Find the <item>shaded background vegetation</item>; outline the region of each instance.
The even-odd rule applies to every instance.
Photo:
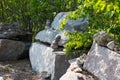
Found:
[[[89,20],[89,23],[88,30],[81,32],[72,32],[74,33],[68,32],[67,35],[70,39],[65,46],[66,50],[66,53],[72,52],[76,54],[76,53],[80,53],[79,54],[84,52],[85,51],[90,50],[87,48],[90,48],[93,41],[93,35],[98,32],[103,30],[107,32],[112,36],[113,36],[116,42],[116,44],[120,45],[120,0],[80,0],[80,1],[79,5],[80,4],[76,10],[71,12],[63,21],[60,27],[62,30],[64,27],[65,23],[67,19],[73,19],[73,20],[78,18],[82,18],[88,16]],[[76,51],[73,50],[78,50],[78,52]]]
[[[92,38],[93,34],[102,30],[104,30],[112,35],[117,41],[119,45],[120,41],[120,0],[0,0],[0,23],[6,22],[10,23],[17,22],[23,27],[28,30],[34,33],[35,34],[39,31],[43,29],[44,29],[45,23],[47,19],[51,20],[52,21],[56,14],[62,11],[71,11],[71,12],[66,18],[61,25],[61,28],[64,28],[65,22],[68,19],[74,19],[89,16],[89,29],[84,32],[77,32],[70,34],[72,33],[67,33],[67,35],[70,39],[66,45],[65,46],[67,53],[71,52],[73,50],[77,50],[81,48],[84,50],[92,45]]]
[[[79,0],[0,0],[0,23],[6,22],[10,23],[17,22],[23,27],[26,29],[31,30],[29,31],[35,32],[35,33],[44,28],[45,23],[47,19],[53,20],[54,16],[59,12],[64,11],[68,11],[75,10],[79,3]]]

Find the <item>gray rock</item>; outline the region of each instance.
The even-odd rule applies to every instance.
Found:
[[[99,46],[99,45],[94,42],[89,52],[88,53],[87,61],[84,63],[84,68],[93,74],[101,80],[120,80],[120,54],[118,54],[118,53],[111,50],[107,48]]]
[[[69,71],[76,72],[82,72],[82,70],[80,66],[82,65],[78,65],[81,63],[77,62],[79,61],[77,60],[81,58],[77,58],[69,60],[70,65],[68,69],[67,68],[68,73]]]
[[[32,35],[33,34],[25,30],[17,24],[15,23],[16,24],[3,23],[5,24],[0,24],[0,39],[9,39],[20,40],[24,40],[22,39],[29,41],[31,41]]]
[[[67,16],[69,12],[61,12],[57,14],[53,21],[51,25],[52,29],[59,30],[59,28],[63,19]]]
[[[40,40],[41,42],[45,42],[51,44],[55,37],[58,33],[58,31],[52,30],[43,30],[39,32],[35,37],[36,40]]]
[[[51,78],[51,74],[47,73],[49,72],[44,71],[40,73],[41,77],[44,79],[50,79]]]
[[[25,47],[25,44],[19,41],[10,40],[4,39],[0,39],[0,59],[1,61],[10,60],[16,60],[21,56],[24,51]]]
[[[60,35],[56,35],[55,39],[54,40],[51,45],[51,48],[55,49],[58,48],[58,43],[61,39],[61,36]]]
[[[70,60],[70,64],[71,63],[68,69],[67,68],[67,72],[58,80],[99,80],[95,77],[94,77],[90,74],[89,73],[82,70],[82,66],[79,66],[78,61],[77,63],[77,59],[80,59],[78,58]]]
[[[59,46],[64,46],[69,39],[65,34],[67,32],[64,30],[62,31],[60,31],[58,35],[62,36],[61,37],[60,41],[58,43]]]
[[[36,36],[35,39],[37,40],[41,40],[39,41],[47,43],[52,44],[52,43],[54,40],[56,36],[56,35],[60,35],[61,37],[60,41],[58,43],[59,46],[62,46],[66,43],[67,39],[64,33],[66,32],[64,31],[55,30],[47,29],[49,30],[44,30],[39,32]]]
[[[59,27],[62,21],[67,15],[69,12],[60,12],[54,19],[51,25],[51,28],[48,28],[39,32],[36,36],[35,39],[37,40],[41,40],[39,41],[47,43],[52,44],[52,43],[54,40],[56,35],[60,35],[61,37],[61,39],[58,43],[59,46],[63,46],[66,42],[67,41],[66,38],[65,33],[64,35],[65,31],[64,30],[62,31],[59,30]],[[47,26],[48,26],[48,25],[47,24]]]
[[[48,72],[48,74],[51,74],[51,80],[57,80],[64,74],[67,69],[69,65],[69,62],[68,64],[67,60],[72,58],[76,56],[74,56],[64,55],[64,52],[60,51],[54,51],[53,53],[53,49],[47,45],[40,43],[37,42],[33,43],[30,49],[30,55],[29,53],[31,63],[33,70],[39,73],[43,72],[44,71]]]
[[[113,39],[109,34],[104,31],[101,31],[99,32],[95,34],[94,34],[93,38],[95,42],[101,46],[103,46],[107,47],[107,44],[112,41],[114,41],[114,37]]]
[[[87,18],[82,18],[74,20],[67,20],[67,22],[65,26],[65,30],[70,31],[68,32],[81,31],[85,31],[88,27],[88,18],[86,17]]]
[[[115,45],[114,41],[110,41],[107,45],[108,48],[112,50],[114,50],[115,46]]]
[[[58,80],[99,80],[97,78],[93,77],[89,74],[85,74],[84,72],[82,73],[77,73],[70,71],[68,72],[67,72]]]
[[[51,44],[52,44],[52,41],[54,41],[56,35],[60,35],[61,37],[60,41],[58,42],[58,46],[64,46],[65,44],[68,40],[68,39],[65,34],[66,30],[71,32],[72,31],[83,31],[87,29],[88,25],[88,18],[82,18],[75,20],[67,20],[67,24],[65,25],[65,29],[61,31],[59,29],[61,23],[63,19],[67,16],[69,12],[61,12],[57,14],[53,21],[51,25],[51,28],[46,28],[46,29],[41,31],[37,34],[35,38],[36,40],[40,40],[41,42],[45,42]]]
[[[30,49],[30,54],[29,55],[31,63],[33,70],[39,73],[43,72],[44,71],[49,72],[47,73],[51,74],[52,78],[54,76],[54,72],[55,60],[55,54],[52,53],[52,51],[53,49],[48,46],[41,43],[36,43],[38,42],[34,43],[33,43]]]

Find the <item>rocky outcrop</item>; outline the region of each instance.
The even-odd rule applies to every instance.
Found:
[[[114,49],[117,48],[114,39],[107,33],[103,31],[100,32],[94,35],[93,40],[94,38],[94,40],[93,44],[87,55],[83,56],[80,57],[69,61],[71,65],[70,66],[67,71],[60,79],[61,80],[79,80],[80,77],[80,80],[120,80],[120,64],[119,66],[120,62],[120,54],[115,51]],[[85,74],[86,73],[88,74]]]
[[[14,60],[18,59],[23,52],[25,48],[25,44],[19,41],[15,41],[6,39],[0,39],[0,60],[3,60],[1,61],[6,60]]]
[[[69,66],[68,61],[70,59],[75,57],[77,56],[69,55],[64,55],[64,53],[63,49],[65,44],[68,40],[68,39],[65,35],[66,30],[71,31],[71,30],[73,31],[77,31],[86,30],[88,26],[88,21],[87,21],[88,19],[87,18],[83,18],[75,20],[68,20],[64,30],[60,31],[59,28],[62,21],[68,14],[70,12],[62,12],[58,14],[57,15],[54,19],[51,25],[50,24],[49,20],[47,20],[45,29],[39,32],[38,33],[35,37],[35,39],[40,41],[41,42],[36,42],[32,43],[32,45],[29,52],[31,53],[29,54],[31,63],[33,70],[39,73],[46,72],[49,74],[51,74],[51,80],[57,80],[64,74],[68,67]],[[78,28],[79,27],[81,28]]]
[[[67,68],[69,65],[67,61],[68,60],[76,56],[64,55],[64,52],[62,51],[55,51],[49,46],[51,45],[46,45],[42,43],[36,42],[34,43],[33,43],[30,49],[30,59],[33,70],[39,73],[46,72],[49,74],[51,74],[51,80],[57,80],[64,74],[67,69]]]
[[[120,54],[119,54],[116,52],[109,49],[105,47],[100,46],[96,43],[94,42],[89,52],[88,53],[87,61],[84,63],[84,68],[93,74],[101,80],[120,80],[120,73],[119,75],[120,71],[120,64],[119,66],[120,62]]]
[[[51,52],[54,50],[48,46],[41,43],[35,42],[36,43],[32,43],[32,45],[30,49],[30,53],[29,51],[30,55],[30,59],[33,70],[39,73],[43,72],[44,71],[48,72],[49,74],[53,74],[51,76],[53,77],[54,76],[54,72],[55,60],[55,54]]]
[[[44,42],[50,44],[54,41],[56,35],[60,35],[61,37],[61,38],[58,44],[59,46],[63,46],[66,42],[67,39],[64,33],[66,32],[64,30],[62,31],[59,30],[59,27],[63,19],[67,16],[68,12],[62,12],[58,14],[54,19],[54,20],[51,25],[50,28],[48,28],[39,32],[35,37],[36,40],[41,40],[39,41]]]
[[[83,59],[83,55],[82,57],[76,58],[69,61],[70,63],[70,65],[68,69],[67,68],[67,72],[58,80],[99,80],[94,76],[90,74],[90,73],[83,70],[83,66],[82,66],[85,61],[84,58],[85,60],[85,55]]]
[[[58,43],[59,46],[64,46],[65,44],[68,40],[68,39],[65,35],[64,33],[67,31],[71,32],[78,31],[83,31],[87,29],[88,25],[88,18],[82,18],[74,20],[67,20],[65,27],[64,25],[65,29],[61,31],[59,30],[60,24],[61,24],[63,19],[67,16],[69,12],[62,12],[58,14],[57,15],[54,19],[52,23],[50,28],[46,28],[45,30],[41,31],[37,34],[35,38],[36,40],[40,40],[42,42],[49,43],[47,44],[52,44],[52,41],[54,41],[56,35],[60,35],[61,37],[60,41]]]
[[[88,17],[84,18],[79,18],[75,20],[67,20],[65,27],[65,30],[70,31],[68,32],[81,31],[85,31],[88,27]]]
[[[94,34],[93,38],[95,42],[101,46],[103,46],[107,47],[107,44],[112,41],[114,41],[114,37],[113,39],[109,34],[104,31],[101,31],[99,32],[95,34]]]
[[[51,25],[51,28],[54,30],[59,30],[59,25],[60,27],[62,20],[70,13],[68,12],[61,12],[57,14],[53,21]]]
[[[19,26],[20,25],[16,23],[12,24],[6,23],[2,23],[4,24],[0,24],[0,46],[1,44],[0,49],[0,60],[5,60],[3,61],[8,60],[16,60],[20,58],[23,58],[28,57],[29,48],[31,44],[31,42],[32,34],[29,32],[23,29]]]
[[[24,41],[26,38],[28,40],[29,39],[30,41],[31,37],[31,33],[27,31],[26,31],[22,28],[19,26],[20,25],[16,23],[12,24],[6,23],[2,23],[4,24],[0,24],[0,39],[7,39],[20,40],[24,37]]]
[[[104,31],[99,31],[101,32],[96,33],[93,38],[93,39],[98,45],[106,47],[110,49],[111,50],[113,50],[119,52],[120,50],[120,46],[117,45],[114,39],[114,38]]]
[[[67,72],[59,79],[62,80],[120,80],[120,64],[119,66],[120,62],[120,54],[118,54],[118,53],[114,51],[109,49],[109,48],[98,45],[94,40],[94,42],[90,50],[86,56],[82,58],[81,58],[82,56],[78,58],[74,59],[70,61],[69,61],[71,65],[70,66],[67,70]]]

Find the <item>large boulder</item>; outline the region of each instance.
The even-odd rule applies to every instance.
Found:
[[[34,42],[36,43],[33,43],[30,49],[30,55],[29,53],[31,63],[33,70],[39,73],[46,72],[48,72],[48,74],[51,74],[51,80],[57,80],[64,74],[67,69],[69,65],[69,62],[68,64],[67,60],[72,58],[76,56],[70,55],[65,56],[63,51],[55,51],[50,47],[48,46],[50,45],[46,45],[38,42]]]
[[[85,59],[86,55],[83,55],[79,57],[74,59],[69,60],[70,65],[68,69],[67,68],[67,72],[58,80],[99,80],[94,76],[92,75],[88,72],[84,70],[83,69],[83,65],[85,61],[86,57]]]
[[[62,20],[70,13],[68,12],[61,12],[57,14],[53,21],[51,25],[51,28],[55,30],[59,30],[59,25],[60,27]]]
[[[55,54],[52,53],[53,49],[48,46],[41,43],[35,42],[36,43],[32,43],[32,45],[30,49],[30,53],[29,51],[30,54],[29,55],[31,63],[33,70],[39,73],[43,72],[44,71],[48,72],[48,73],[52,74],[52,78],[54,76],[54,72],[55,60]]]
[[[51,44],[55,37],[59,32],[60,31],[50,30],[43,30],[39,32],[35,37],[35,39],[38,39],[42,42],[46,42],[50,44]]]
[[[25,48],[23,53],[20,57],[20,59],[25,58],[27,58],[29,56],[28,51],[29,53],[29,49],[31,45],[32,35],[32,33],[26,30],[21,27],[20,26],[18,23],[12,23],[14,24],[7,23],[3,23],[1,24],[0,25],[0,39],[7,39],[15,41],[19,41],[24,42],[21,44],[25,44]],[[17,50],[16,54],[18,52]],[[6,54],[5,52],[4,54]],[[7,47],[7,44],[6,45]]]
[[[4,24],[0,24],[0,39],[10,39],[19,40],[23,40],[23,39],[28,41],[32,39],[31,38],[32,34],[30,32],[26,31],[22,28],[19,26],[20,25],[16,23],[12,24],[6,23],[2,23]]]
[[[58,44],[59,46],[63,46],[66,42],[67,39],[64,33],[66,32],[64,30],[62,31],[59,30],[59,27],[63,19],[67,16],[69,12],[62,12],[58,14],[54,19],[51,25],[51,28],[43,30],[39,32],[38,33],[35,37],[36,40],[40,40],[41,42],[45,42],[51,44],[52,44],[52,41],[54,41],[56,35],[60,35],[61,37],[61,39]]]
[[[79,18],[75,20],[67,20],[65,27],[65,30],[70,31],[68,32],[81,31],[85,31],[88,27],[88,17],[84,18]]]
[[[55,39],[56,35],[60,35],[61,37],[60,41],[58,43],[59,46],[62,46],[66,43],[67,39],[67,38],[64,33],[65,33],[65,31],[53,30],[43,30],[41,31],[36,35],[35,39],[37,39],[38,41],[38,39],[42,42],[52,44],[52,43]]]
[[[25,47],[25,44],[19,41],[10,40],[6,39],[0,39],[0,60],[4,61],[7,60],[17,60],[21,55],[24,51]]]
[[[51,44],[52,44],[52,41],[54,41],[56,35],[60,35],[61,37],[61,39],[58,43],[59,46],[64,46],[64,45],[68,40],[68,39],[65,34],[66,31],[72,32],[77,31],[85,31],[87,29],[88,25],[88,18],[82,18],[74,20],[67,20],[67,22],[65,26],[65,29],[61,31],[59,30],[60,24],[61,24],[63,19],[67,16],[69,12],[61,12],[57,14],[53,21],[51,25],[51,28],[48,28],[44,30],[39,32],[36,36],[35,38],[36,40],[40,40],[41,42],[45,42]]]
[[[97,77],[100,79],[98,80],[120,80],[120,54],[119,54],[116,52],[109,49],[105,47],[100,46],[96,43],[94,42],[89,52],[88,51],[88,56],[86,62],[84,64],[84,68],[93,74]]]

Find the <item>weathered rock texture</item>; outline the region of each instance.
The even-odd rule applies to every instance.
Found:
[[[63,19],[67,16],[68,12],[62,12],[60,13],[55,17],[53,22],[52,23],[50,28],[43,30],[38,33],[35,38],[36,40],[40,40],[41,42],[45,42],[50,44],[54,41],[55,37],[55,36],[59,34],[61,37],[61,38],[58,44],[59,46],[63,46],[66,42],[66,38],[67,39],[64,33],[66,32],[64,30],[62,31],[59,30],[59,27]]]
[[[33,70],[39,73],[43,72],[44,71],[48,72],[48,73],[52,74],[52,78],[54,73],[55,59],[55,54],[51,52],[54,50],[48,46],[41,43],[35,42],[37,43],[33,43],[32,45],[29,54],[30,52],[30,59]]]
[[[15,60],[19,58],[22,53],[23,53],[25,48],[25,44],[19,41],[15,41],[6,39],[0,39],[0,60],[4,61],[2,60],[6,61],[4,60]]]
[[[89,73],[83,70],[83,68],[82,67],[84,66],[82,66],[84,61],[84,58],[80,57],[78,58],[76,58],[69,61],[70,63],[70,65],[68,69],[67,68],[67,72],[58,80],[98,80],[98,79]]]
[[[84,64],[84,68],[93,74],[97,77],[100,79],[98,80],[120,80],[120,54],[118,54],[118,53],[111,50],[107,48],[99,46],[99,45],[94,42],[88,54],[87,60]]]
[[[0,44],[1,44],[0,49],[0,60],[16,60],[20,58],[25,58],[29,56],[29,53],[28,55],[30,44],[31,46],[32,35],[31,33],[25,30],[16,23],[12,24],[6,23],[2,23],[4,24],[0,24],[0,39],[1,43]]]
[[[64,25],[65,29],[61,31],[60,32],[59,28],[62,21],[68,14],[70,12],[62,12],[58,14],[57,15],[54,19],[51,25],[51,28],[48,28],[44,30],[39,32],[36,36],[35,38],[36,40],[40,40],[41,42],[45,42],[51,44],[52,42],[53,41],[54,41],[56,35],[60,35],[61,37],[61,38],[58,44],[60,46],[64,46],[65,44],[68,40],[68,39],[65,35],[64,33],[67,31],[71,32],[78,31],[83,31],[87,29],[88,25],[88,18],[82,18],[74,20],[67,20],[67,22],[65,26]]]
[[[70,31],[68,32],[81,31],[85,31],[88,27],[88,18],[87,17],[85,18],[79,18],[75,20],[67,20],[65,27],[65,30]]]
[[[114,41],[114,40],[109,34],[104,31],[99,31],[101,32],[96,33],[93,38],[95,42],[101,46],[103,46],[107,47],[107,45],[109,42]]]
[[[23,40],[28,39],[26,40],[31,40],[31,33],[27,31],[26,31],[19,26],[19,24],[15,24],[3,23],[4,24],[0,24],[0,39],[8,39],[21,40],[22,39]]]
[[[47,45],[46,45],[42,43],[36,42],[32,44],[30,51],[30,59],[32,66],[33,70],[39,73],[43,72],[44,71],[49,72],[47,73],[51,74],[51,80],[57,80],[64,74],[67,69],[69,65],[67,61],[68,60],[76,56],[64,55],[64,52],[60,51],[56,51],[54,52],[52,48]]]
[[[62,21],[68,14],[70,12],[62,12],[58,14],[57,15],[54,19],[51,25],[50,24],[48,20],[46,23],[46,28],[38,33],[35,37],[36,40],[40,40],[40,42],[37,42],[33,43],[30,49],[30,59],[32,66],[33,70],[39,73],[41,73],[45,71],[46,72],[48,72],[48,74],[51,74],[51,80],[57,80],[64,74],[67,69],[69,65],[67,61],[70,59],[76,57],[72,55],[69,55],[65,56],[63,50],[62,52],[60,46],[62,46],[63,47],[68,40],[68,39],[65,34],[66,30],[71,31],[69,32],[74,31],[79,31],[86,30],[88,26],[88,20],[87,18],[83,18],[75,20],[67,20],[67,23],[64,30],[60,31],[59,28]],[[48,45],[44,44],[47,43]]]
[[[57,14],[53,21],[51,25],[52,29],[57,30],[59,30],[59,25],[60,27],[62,20],[70,13],[68,12],[61,12]]]

